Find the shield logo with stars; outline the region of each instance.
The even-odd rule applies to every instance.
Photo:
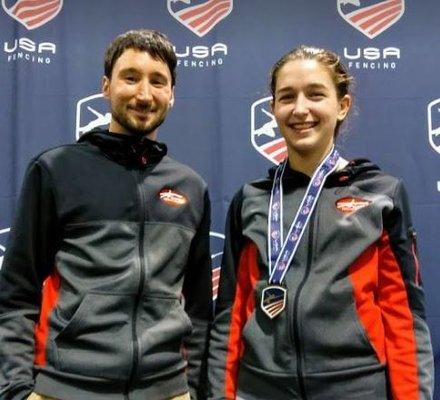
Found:
[[[401,18],[405,10],[405,4],[404,0],[387,0],[383,1],[371,0],[337,0],[337,6],[338,12],[344,20],[371,39],[375,38],[394,24]]]
[[[200,37],[202,37],[212,30],[216,25],[230,14],[233,8],[233,0],[210,0],[206,1],[192,0],[167,0],[167,6],[168,10],[172,16],[187,28]]]
[[[45,24],[57,16],[61,9],[63,4],[63,0],[22,0],[14,1],[2,0],[2,6],[5,12],[14,19],[22,24],[29,30],[35,29]]]

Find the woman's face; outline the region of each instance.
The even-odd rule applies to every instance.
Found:
[[[335,84],[332,79],[331,72],[316,60],[307,60],[297,59],[288,62],[282,66],[278,72],[272,109],[281,132],[287,143],[289,158],[298,154],[303,157],[314,156],[324,156],[331,148],[334,142],[334,135],[337,122],[345,119],[351,104],[351,99],[348,94],[338,100]]]

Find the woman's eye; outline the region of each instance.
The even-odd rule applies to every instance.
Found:
[[[283,95],[279,97],[279,101],[282,102],[286,102],[291,101],[295,98],[294,97],[293,95],[289,95],[285,94],[287,95]]]

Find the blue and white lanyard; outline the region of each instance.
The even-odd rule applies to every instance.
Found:
[[[269,211],[268,244],[268,248],[270,284],[281,284],[296,252],[301,239],[312,214],[327,177],[336,169],[338,161],[340,157],[336,149],[333,147],[332,151],[328,154],[315,171],[311,179],[306,192],[299,207],[285,240],[283,238],[283,192],[282,179],[288,160],[287,158],[276,170],[270,199]]]

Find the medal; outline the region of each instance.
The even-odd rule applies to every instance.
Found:
[[[286,303],[287,295],[287,291],[284,287],[277,285],[270,285],[262,290],[261,307],[262,311],[270,318],[272,319],[278,315],[284,310]]]
[[[261,309],[268,317],[272,319],[281,313],[285,308],[287,296],[287,290],[281,285],[293,259],[301,239],[316,205],[326,179],[336,168],[339,157],[338,152],[333,148],[316,169],[312,177],[285,239],[283,237],[283,194],[282,179],[288,160],[279,165],[275,173],[269,205],[268,228],[267,238],[268,248],[269,284],[262,292]]]

